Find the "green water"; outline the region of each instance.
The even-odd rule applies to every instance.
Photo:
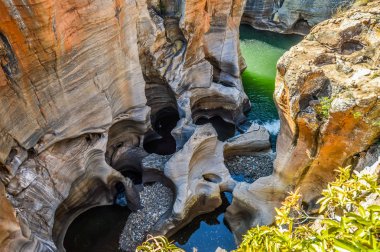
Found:
[[[242,52],[248,66],[243,75],[243,82],[245,90],[252,104],[252,109],[248,114],[248,122],[242,127],[249,127],[250,123],[255,122],[264,125],[270,131],[273,145],[280,126],[276,109],[272,98],[276,71],[276,63],[283,53],[301,40],[301,36],[275,34],[270,32],[258,31],[248,26],[243,25],[240,29],[240,39]],[[118,251],[118,240],[129,213],[129,209],[113,206],[91,209],[77,218],[70,227],[65,238],[65,248],[69,251]],[[215,251],[218,246],[230,251],[236,248],[233,236],[224,219],[224,213],[232,199],[231,193],[223,193],[223,205],[212,213],[202,215],[198,217],[171,238],[180,247],[189,252],[196,246],[199,252]]]
[[[300,41],[302,37],[295,35],[285,35],[262,31],[255,30],[249,26],[242,25],[240,28],[240,40],[242,53],[246,61],[247,68],[243,74],[243,82],[245,90],[252,104],[252,109],[248,114],[248,122],[243,125],[243,129],[249,127],[252,121],[265,126],[270,131],[272,146],[274,147],[276,137],[280,127],[277,111],[274,104],[272,96],[273,96],[276,71],[276,64],[279,58],[291,47]],[[230,251],[236,248],[232,234],[225,221],[224,216],[224,212],[226,208],[231,202],[232,198],[231,194],[225,193],[224,198],[223,205],[214,212],[202,215],[198,217],[176,234],[172,239],[176,241],[176,245],[182,248],[187,252],[191,252],[193,247],[197,247],[199,252],[215,251],[218,246]]]
[[[249,123],[255,122],[265,126],[272,135],[272,145],[278,133],[280,125],[277,111],[273,101],[273,96],[276,71],[276,65],[279,58],[288,50],[303,38],[297,35],[287,35],[274,33],[266,31],[259,31],[243,24],[240,28],[240,44],[242,53],[247,65],[247,69],[243,73],[242,78],[245,91],[251,101],[252,109],[247,115]]]

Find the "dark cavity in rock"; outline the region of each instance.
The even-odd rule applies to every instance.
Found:
[[[18,64],[16,58],[14,54],[11,46],[8,40],[5,36],[4,34],[0,33],[0,65],[4,72],[8,78],[13,78],[18,72]]]
[[[93,208],[83,213],[76,218],[69,227],[65,236],[64,242],[64,246],[67,252],[89,251],[96,252],[113,252],[118,251],[118,238],[123,229],[124,225],[128,218],[131,212],[127,207],[122,207],[114,205],[112,206],[102,206]]]
[[[196,122],[196,125],[203,125],[209,123],[211,123],[217,132],[219,141],[224,141],[234,136],[236,131],[236,128],[234,124],[226,122],[222,118],[218,116],[216,116],[209,118],[210,119],[203,117],[199,118]]]
[[[345,55],[349,55],[357,51],[359,51],[363,49],[365,47],[358,41],[352,40],[354,41],[348,41],[343,43],[341,47],[341,53]]]
[[[171,132],[175,127],[179,119],[179,112],[171,107],[160,110],[155,116],[155,121],[152,120],[152,124],[154,131],[158,134],[151,134],[147,136],[144,141],[144,149],[149,153],[155,153],[161,155],[169,155],[175,153],[176,149],[176,142],[171,133]]]

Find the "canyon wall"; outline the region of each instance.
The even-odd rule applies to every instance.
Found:
[[[248,24],[257,29],[266,30],[282,33],[295,33],[304,35],[308,33],[313,26],[331,17],[336,11],[349,5],[354,1],[350,0],[320,0],[316,1],[286,0],[247,0],[247,1],[241,23]]]
[[[0,223],[0,251],[64,251],[62,243],[66,229],[73,219],[87,209],[99,205],[113,204],[120,185],[124,186],[130,209],[139,209],[138,196],[130,180],[113,168],[131,147],[142,147],[152,141],[160,141],[158,121],[165,115],[178,116],[179,121],[172,133],[177,149],[181,148],[194,131],[198,119],[218,116],[231,123],[237,124],[244,120],[243,111],[251,107],[241,85],[240,73],[244,65],[240,57],[238,30],[245,1],[225,0],[221,1],[131,0],[126,1],[114,0],[77,1],[67,0],[16,1],[2,0],[0,4],[0,130],[0,219],[7,221]]]
[[[378,157],[380,128],[380,57],[378,49],[380,45],[379,0],[317,25],[303,41],[283,56],[277,67],[275,99],[282,124],[278,142],[274,173],[251,184],[233,181],[223,162],[225,156],[250,151],[269,152],[269,136],[265,129],[253,127],[252,133],[222,143],[211,126],[196,126],[217,117],[234,126],[245,120],[244,113],[250,106],[239,76],[245,65],[239,50],[239,27],[245,4],[245,0],[160,0],[102,0],[86,1],[59,0],[22,1],[0,0],[0,158],[0,251],[64,251],[63,240],[68,226],[79,214],[94,206],[114,204],[121,191],[132,211],[140,208],[139,194],[131,180],[123,175],[126,167],[148,155],[143,149],[168,154],[177,153],[164,164],[160,173],[174,189],[175,197],[172,209],[154,228],[170,233],[187,223],[200,212],[210,212],[220,204],[220,191],[232,191],[234,199],[225,216],[238,239],[250,226],[272,223],[275,206],[279,205],[288,191],[300,186],[306,208],[312,209],[321,189],[334,178],[336,166],[351,165],[361,167],[369,164]],[[290,33],[307,33],[311,26],[328,17],[341,1],[285,1],[248,1],[243,21],[261,29]],[[174,144],[174,150],[156,150],[169,142]],[[254,21],[247,19],[249,7],[253,10]],[[161,131],[169,126],[169,133]]]
[[[252,226],[269,224],[273,222],[275,214],[274,207],[279,207],[288,192],[299,188],[305,209],[312,211],[316,208],[316,203],[322,189],[336,177],[336,168],[350,165],[354,168],[361,169],[374,163],[379,159],[380,123],[380,1],[373,1],[366,5],[352,9],[314,27],[304,40],[282,56],[277,65],[276,85],[274,99],[280,115],[281,127],[277,142],[277,156],[275,162],[273,175],[261,178],[252,184],[240,184],[234,190],[234,199],[232,205],[227,209],[230,223],[238,239]]]

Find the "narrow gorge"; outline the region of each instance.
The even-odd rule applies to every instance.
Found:
[[[380,165],[380,0],[358,2],[343,0],[328,1],[252,0],[91,0],[0,0],[0,251],[133,251],[150,235],[165,235],[186,251],[214,251],[219,247],[232,251],[240,243],[243,235],[253,226],[273,224],[277,208],[291,190],[298,189],[302,195],[302,206],[309,212],[315,211],[322,189],[336,177],[336,167],[351,165],[352,169],[360,170],[367,166]]]

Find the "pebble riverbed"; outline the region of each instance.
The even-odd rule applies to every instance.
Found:
[[[119,240],[119,245],[121,250],[126,251],[134,251],[137,245],[141,244],[147,234],[151,228],[159,219],[163,214],[169,210],[173,203],[173,194],[171,190],[160,183],[157,182],[151,185],[145,185],[143,190],[140,192],[141,204],[144,207],[136,212],[131,213],[127,221]]]
[[[226,166],[230,172],[232,178],[240,182],[252,183],[259,178],[271,175],[273,171],[273,162],[275,157],[275,153],[268,153],[266,154],[253,155],[245,156],[235,156],[230,158],[225,161]]]
[[[173,192],[167,187],[158,182],[148,185],[144,185],[143,189],[140,193],[141,203],[144,209],[141,209],[136,212],[131,213],[127,221],[120,237],[119,244],[121,250],[126,251],[133,251],[145,238],[149,231],[160,218],[164,214],[169,210],[173,203]],[[232,177],[237,181],[251,183],[258,179],[258,178],[271,175],[273,171],[273,161],[275,157],[275,153],[267,153],[263,154],[246,156],[235,156],[230,158],[225,161],[225,165],[229,170]]]

